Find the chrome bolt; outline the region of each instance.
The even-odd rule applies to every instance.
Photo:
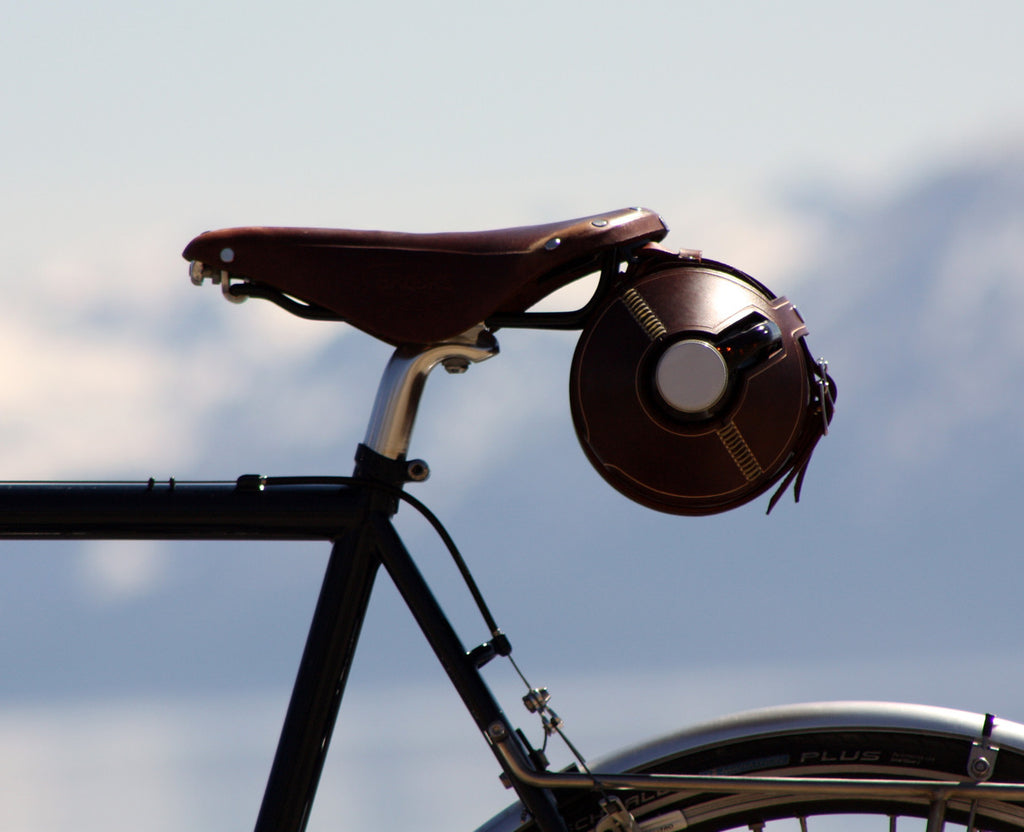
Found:
[[[470,363],[468,359],[460,358],[448,358],[443,360],[442,364],[445,370],[450,374],[463,374],[468,370]]]
[[[500,742],[504,740],[508,737],[508,733],[504,724],[498,720],[490,724],[487,729],[487,734],[490,739],[495,742]]]
[[[992,765],[988,758],[983,756],[979,756],[972,761],[971,766],[971,774],[976,777],[981,778],[986,776],[990,772]]]

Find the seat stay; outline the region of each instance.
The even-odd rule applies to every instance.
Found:
[[[390,521],[378,515],[371,520],[375,527],[381,561],[466,707],[527,812],[532,816],[539,832],[567,832],[564,820],[558,810],[552,793],[546,788],[539,788],[517,774],[523,771],[537,773],[523,744],[483,679],[477,666],[465,648]],[[495,638],[501,633],[491,633]]]

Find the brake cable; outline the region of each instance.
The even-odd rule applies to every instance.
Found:
[[[333,476],[316,476],[312,477],[260,477],[263,486],[304,484],[339,485],[373,489],[387,494],[407,504],[420,514],[435,531],[450,554],[474,601],[491,635],[491,641],[470,651],[469,656],[479,669],[497,654],[507,659],[529,692],[521,698],[528,712],[539,715],[544,731],[544,742],[540,752],[543,757],[550,736],[557,733],[585,774],[592,776],[586,760],[564,731],[564,720],[549,706],[550,694],[547,689],[534,687],[511,656],[511,643],[498,625],[454,540],[436,514],[421,501],[400,488],[378,480],[357,477]],[[604,790],[597,786],[604,796]]]

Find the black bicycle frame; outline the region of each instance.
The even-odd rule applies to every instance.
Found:
[[[101,539],[326,540],[333,545],[256,824],[255,832],[301,832],[305,829],[377,572],[383,564],[540,832],[566,832],[550,791],[523,782],[516,770],[537,771],[528,748],[513,729],[479,673],[485,657],[507,651],[504,640],[496,649],[467,652],[391,523],[406,481],[426,472],[423,464],[406,464],[405,454],[425,376],[440,362],[457,372],[498,352],[492,336],[482,329],[437,346],[397,349],[383,376],[364,445],[360,445],[355,472],[351,478],[267,478],[249,474],[231,482],[179,482],[174,480],[127,483],[0,483],[0,539]],[[495,643],[505,638],[497,631],[490,634]]]
[[[357,490],[345,486],[311,481],[269,486],[262,477],[244,476],[233,482],[205,482],[149,481],[133,483],[0,483],[0,539],[166,539],[333,540],[345,532],[361,515]]]
[[[0,483],[0,539],[160,539],[329,540],[333,545],[255,828],[257,832],[300,832],[306,825],[378,568],[384,565],[481,731],[488,737],[514,735],[513,730],[391,523],[402,482],[365,478],[357,466],[357,478],[337,482],[297,478],[283,481],[247,475],[234,482],[206,483],[163,481],[128,483]],[[545,830],[565,829],[546,790],[516,785],[522,801]],[[518,747],[519,764],[532,768],[526,749]],[[362,459],[377,456],[364,447]]]

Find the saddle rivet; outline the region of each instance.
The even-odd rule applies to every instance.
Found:
[[[605,227],[610,223],[607,219],[597,219],[592,221],[592,226],[600,228]]]
[[[228,247],[222,249],[219,255],[222,262],[226,263],[230,263],[234,260],[235,254],[232,248]]]
[[[549,251],[551,251],[559,247],[561,243],[561,238],[555,237],[550,239],[545,243],[544,248]]]

